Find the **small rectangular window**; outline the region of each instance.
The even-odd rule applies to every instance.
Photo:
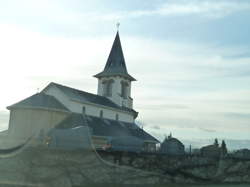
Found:
[[[84,105],[82,108],[82,114],[84,114],[85,116],[86,112],[86,107]]]
[[[101,109],[100,114],[100,118],[103,118],[103,111]]]

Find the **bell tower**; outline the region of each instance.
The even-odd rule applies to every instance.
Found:
[[[94,77],[98,78],[98,95],[100,95],[106,97],[111,100],[118,105],[122,107],[124,107],[132,109],[133,107],[133,100],[131,96],[131,85],[132,81],[137,81],[132,76],[128,74],[124,57],[120,40],[119,31],[117,31],[116,36],[114,41],[109,55],[105,66],[103,71],[95,75]]]

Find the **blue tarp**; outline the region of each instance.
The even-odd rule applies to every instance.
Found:
[[[143,146],[144,142],[141,140],[135,137],[129,136],[124,136],[120,137],[112,138],[109,143],[111,144],[111,150],[117,151],[134,152],[138,152],[138,153],[142,151],[143,150]]]
[[[90,137],[89,139],[91,133],[88,127],[84,126],[80,126],[78,127],[67,129],[54,129],[50,131],[49,136],[51,139],[49,145],[50,148],[69,149],[90,149],[91,147],[91,142]]]

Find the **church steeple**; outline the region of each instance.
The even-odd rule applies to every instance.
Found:
[[[131,97],[131,82],[136,80],[132,77],[132,76],[128,74],[124,57],[120,40],[119,33],[117,30],[116,36],[114,41],[104,69],[102,72],[94,76],[94,77],[98,78],[98,95],[100,95],[106,97],[111,100],[118,105],[122,107],[133,108],[133,100]]]
[[[104,69],[102,72],[94,76],[95,77],[97,78],[109,76],[120,76],[128,79],[131,81],[135,81],[135,80],[132,76],[128,74],[124,57],[121,44],[119,35],[119,31],[118,30],[114,41],[109,55]]]

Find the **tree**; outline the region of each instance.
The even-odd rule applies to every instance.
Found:
[[[227,149],[226,144],[224,140],[222,140],[221,149],[221,151],[222,155],[226,155],[227,153]]]
[[[216,138],[214,142],[214,145],[217,147],[219,147],[218,139]]]

